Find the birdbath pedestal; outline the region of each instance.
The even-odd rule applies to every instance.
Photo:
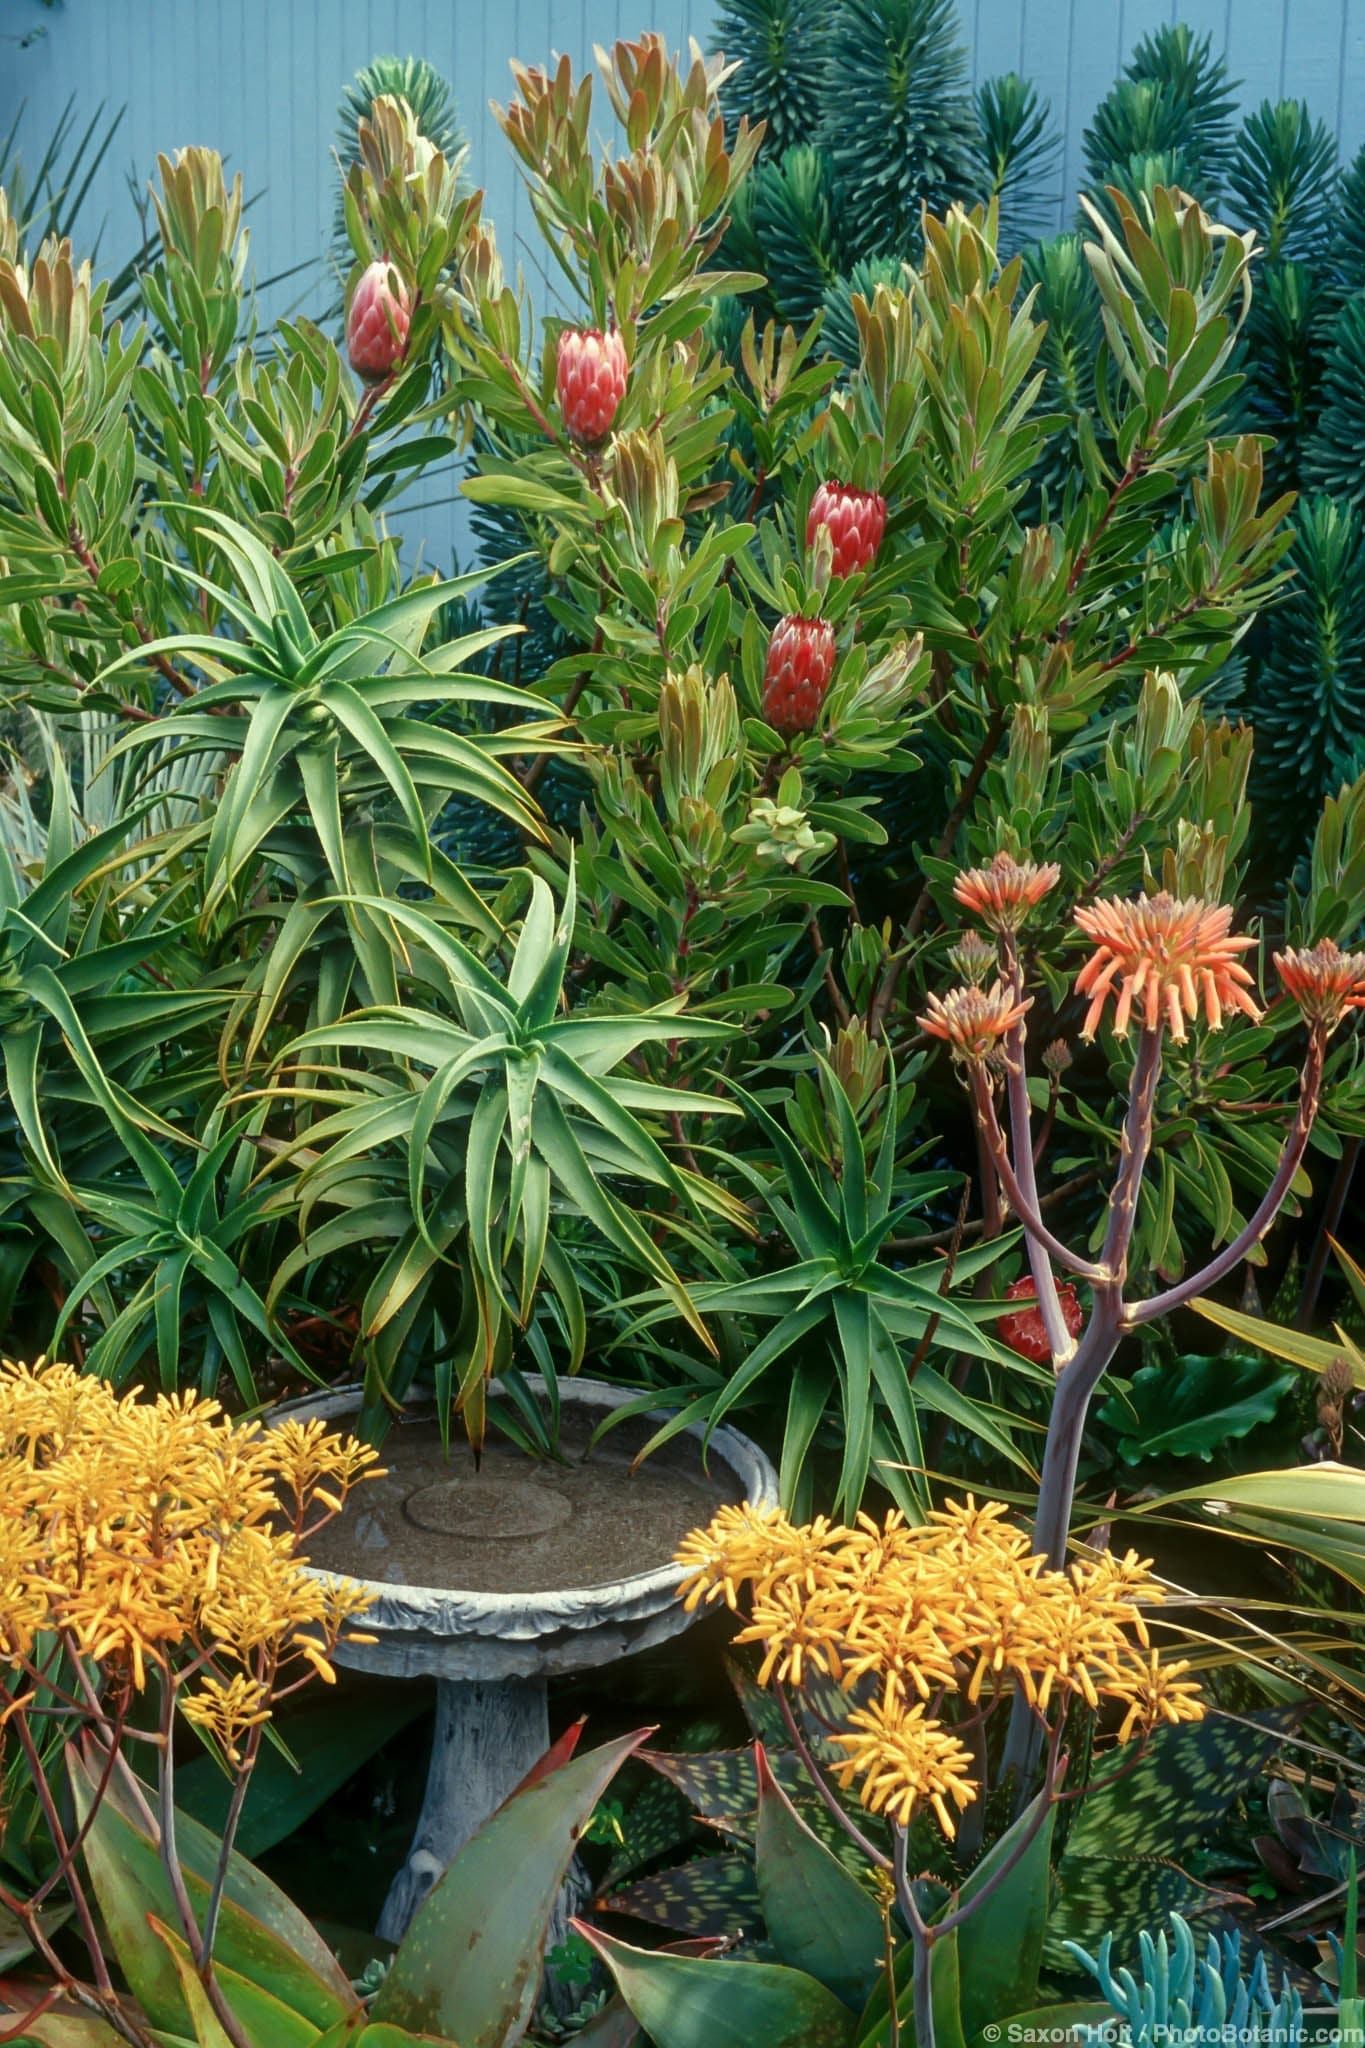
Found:
[[[376,1931],[398,1942],[417,1908],[460,1847],[517,1787],[549,1747],[547,1680],[612,1663],[681,1633],[691,1622],[678,1598],[673,1554],[681,1537],[727,1502],[775,1505],[777,1478],[763,1453],[737,1430],[715,1430],[703,1461],[699,1429],[688,1430],[632,1470],[632,1460],[662,1418],[632,1418],[590,1450],[589,1439],[607,1412],[634,1397],[604,1383],[576,1378],[562,1383],[559,1459],[534,1460],[503,1440],[489,1441],[480,1468],[460,1446],[445,1456],[435,1418],[403,1419],[382,1445],[386,1476],[363,1486],[309,1547],[312,1567],[362,1583],[375,1600],[362,1625],[374,1642],[340,1646],[336,1661],[398,1679],[435,1678],[437,1690],[435,1731],[424,1800],[408,1858],[394,1880]],[[343,1428],[361,1404],[358,1386],[288,1404],[279,1414],[319,1417]]]

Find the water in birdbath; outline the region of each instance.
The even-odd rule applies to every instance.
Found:
[[[506,1594],[551,1592],[610,1585],[665,1565],[687,1531],[709,1521],[720,1504],[742,1498],[742,1483],[722,1459],[703,1469],[695,1440],[685,1435],[631,1467],[658,1421],[625,1423],[589,1451],[591,1432],[599,1417],[568,1404],[562,1416],[557,1459],[534,1459],[504,1440],[489,1440],[480,1467],[457,1438],[447,1456],[434,1419],[399,1422],[385,1437],[381,1454],[387,1475],[356,1491],[343,1514],[321,1531],[309,1545],[309,1562],[321,1569],[388,1584]]]

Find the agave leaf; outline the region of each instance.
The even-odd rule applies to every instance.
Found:
[[[848,2006],[860,2009],[869,1997],[885,1961],[885,1927],[882,1912],[870,1894],[805,1824],[774,1776],[761,1743],[755,1743],[759,1811],[755,1845],[757,1884],[769,1937],[781,1961],[814,1976]]]
[[[549,1919],[578,1838],[594,1806],[622,1763],[638,1749],[646,1731],[639,1731],[570,1761],[515,1795],[464,1846],[425,1899],[393,1961],[372,2009],[373,2019],[446,2034],[463,2048],[501,2048],[528,2024],[537,1992]]]
[[[574,1925],[609,1966],[624,2000],[658,2048],[790,2048],[852,2048],[854,2014],[816,1979],[780,1965],[699,1958],[637,1949],[579,1921]]]

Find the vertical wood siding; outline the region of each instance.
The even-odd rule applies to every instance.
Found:
[[[71,93],[79,111],[126,107],[108,178],[87,211],[87,235],[104,221],[107,250],[126,249],[136,224],[123,172],[146,178],[157,151],[193,141],[220,147],[258,197],[250,215],[259,276],[269,279],[315,260],[329,225],[335,187],[331,148],[335,107],[342,88],[369,56],[389,52],[425,54],[451,79],[471,145],[471,166],[504,242],[534,271],[540,264],[526,201],[488,106],[508,96],[512,55],[536,62],[566,50],[579,66],[591,60],[592,45],[654,24],[676,42],[710,37],[716,0],[57,0],[0,0],[0,132],[23,104],[21,131],[33,156]],[[975,80],[1012,67],[1033,78],[1048,97],[1064,144],[1054,192],[1058,225],[1069,219],[1081,173],[1081,136],[1095,104],[1140,36],[1161,23],[1184,20],[1224,50],[1247,105],[1268,97],[1301,97],[1333,128],[1348,158],[1365,142],[1365,0],[959,0],[959,17]],[[301,273],[271,294],[279,304],[314,299],[317,280]]]
[[[254,263],[269,313],[320,307],[331,295],[320,254],[329,236],[337,185],[331,151],[336,103],[343,87],[367,59],[383,53],[424,54],[450,79],[471,146],[470,165],[510,263],[521,262],[541,306],[554,304],[559,282],[545,272],[525,195],[488,106],[509,96],[511,56],[538,63],[563,50],[581,67],[591,61],[592,47],[655,25],[675,43],[711,40],[716,0],[56,0],[0,0],[0,135],[19,112],[23,152],[35,163],[68,97],[85,118],[100,104],[126,110],[113,150],[80,225],[87,246],[100,231],[102,259],[116,262],[136,243],[137,219],[128,178],[143,186],[158,152],[193,142],[219,147],[255,197],[250,213]],[[1047,96],[1064,143],[1051,194],[1059,227],[1071,219],[1082,168],[1081,137],[1095,105],[1140,37],[1162,23],[1184,20],[1225,53],[1246,105],[1284,96],[1302,97],[1336,132],[1346,161],[1365,143],[1365,0],[957,0],[974,80],[1018,68]],[[468,539],[454,508],[430,506],[410,527],[438,562]]]

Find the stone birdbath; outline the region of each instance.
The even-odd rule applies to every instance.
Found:
[[[714,1431],[703,1463],[700,1426],[681,1434],[632,1470],[630,1464],[662,1417],[631,1418],[589,1451],[591,1432],[632,1394],[581,1377],[561,1383],[560,1461],[533,1459],[504,1440],[489,1439],[480,1468],[458,1444],[446,1457],[435,1418],[419,1412],[392,1427],[381,1448],[387,1476],[364,1486],[309,1546],[312,1567],[361,1582],[375,1598],[363,1628],[375,1641],[339,1648],[336,1661],[398,1679],[435,1678],[437,1693],[435,1732],[424,1801],[408,1858],[393,1883],[376,1931],[395,1943],[454,1854],[518,1785],[549,1746],[547,1680],[608,1664],[677,1635],[692,1622],[678,1598],[673,1553],[681,1537],[727,1502],[776,1505],[777,1477],[760,1449],[727,1427]],[[321,1418],[342,1427],[361,1405],[359,1386],[293,1402],[277,1413]]]

